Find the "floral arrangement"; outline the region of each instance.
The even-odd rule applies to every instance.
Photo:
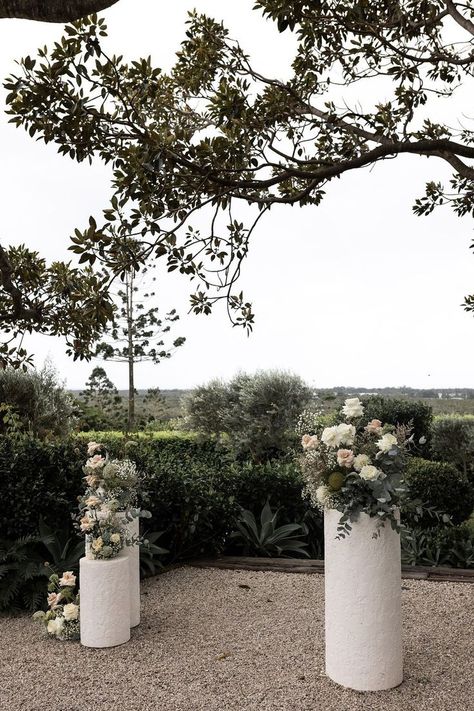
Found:
[[[41,610],[34,613],[33,618],[44,625],[48,635],[62,641],[79,639],[80,633],[79,614],[80,616],[79,595],[75,593],[76,577],[71,571],[65,571],[60,578],[56,573],[49,577],[47,602],[49,609],[45,612]]]
[[[350,533],[351,523],[356,520],[361,512],[377,518],[381,527],[387,519],[395,530],[400,530],[398,514],[400,499],[405,491],[402,480],[405,461],[405,451],[411,440],[409,427],[384,424],[375,418],[368,423],[364,418],[364,404],[357,398],[348,398],[345,402],[338,418],[339,422],[331,426],[318,425],[319,413],[303,414],[298,425],[303,451],[301,465],[305,483],[305,495],[309,497],[313,505],[323,510],[329,508],[341,511],[341,517],[338,528],[338,534],[341,538]]]
[[[140,515],[140,511],[136,507],[139,476],[135,463],[130,460],[111,459],[106,448],[103,444],[93,441],[88,443],[88,458],[83,468],[86,491],[79,501],[80,515],[78,525],[82,533],[86,534],[87,555],[95,559],[109,559],[117,556],[125,545],[135,545],[138,541],[125,539],[125,523]],[[118,512],[122,512],[122,520],[119,519]]]
[[[113,513],[108,513],[103,517],[98,517],[97,510],[94,509],[84,515],[80,520],[80,527],[82,532],[86,533],[88,556],[94,559],[109,559],[117,556],[120,552],[126,542],[124,528],[117,520],[117,515]]]

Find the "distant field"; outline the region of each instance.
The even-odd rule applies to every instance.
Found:
[[[333,412],[340,408],[346,397],[380,395],[384,397],[417,400],[421,400],[431,407],[434,415],[449,414],[474,415],[474,389],[463,388],[448,390],[419,390],[408,388],[383,388],[370,390],[361,388],[346,388],[338,387],[333,389],[316,389],[317,398],[315,402],[327,413]],[[179,418],[182,414],[182,400],[191,390],[170,389],[160,391],[163,400],[157,406],[154,414],[157,420],[164,423],[171,419]],[[142,408],[146,391],[139,389],[136,399],[136,409],[138,416]],[[118,392],[122,397],[125,405],[127,396],[127,391],[122,390]],[[80,396],[79,391],[72,391],[76,397]]]

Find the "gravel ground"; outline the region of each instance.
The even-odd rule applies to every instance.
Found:
[[[323,576],[260,572],[249,572],[183,567],[143,583],[142,623],[127,645],[105,650],[86,649],[78,643],[64,643],[44,638],[29,617],[0,619],[0,711],[270,711],[425,711],[472,711],[474,691],[473,641],[474,584],[403,580],[403,601],[405,640],[405,682],[390,692],[360,693],[340,688],[324,676],[323,607]]]

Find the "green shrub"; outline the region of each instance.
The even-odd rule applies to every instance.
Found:
[[[416,453],[421,456],[428,457],[430,450],[431,427],[432,419],[432,408],[421,401],[406,400],[391,398],[385,398],[381,396],[372,396],[363,399],[365,411],[364,418],[368,420],[375,419],[380,419],[383,423],[408,425],[412,423]],[[422,438],[426,440],[424,443],[419,443]]]
[[[50,443],[27,437],[18,438],[2,436],[0,440],[0,527],[0,538],[13,540],[26,535],[38,533],[38,520],[43,516],[46,523],[55,528],[69,528],[72,533],[71,512],[77,509],[77,497],[83,488],[82,475],[82,466],[85,456],[85,446],[80,447],[73,441]]]
[[[402,532],[402,563],[407,565],[446,566],[470,569],[474,567],[474,532],[465,524],[455,527],[450,526],[425,529],[417,528]]]
[[[433,422],[432,429],[431,451],[434,459],[455,464],[474,483],[474,417],[452,415],[450,416],[436,417]]]
[[[292,462],[276,460],[267,463],[256,465],[250,462],[235,464],[232,469],[232,478],[233,494],[239,505],[257,515],[259,514],[268,499],[271,506],[279,510],[280,521],[284,523],[299,522],[303,519],[309,507],[308,501],[303,498],[303,481],[298,467]]]
[[[262,372],[253,375],[239,374],[227,384],[217,380],[197,389],[188,395],[185,401],[186,418],[189,428],[222,440],[222,434],[227,435],[223,441],[230,449],[235,457],[240,460],[250,459],[255,462],[267,461],[285,454],[294,437],[293,432],[298,417],[304,407],[312,399],[312,392],[299,377],[285,372],[274,371]]]
[[[75,423],[73,399],[58,380],[58,376],[51,364],[47,363],[40,371],[32,370],[26,371],[11,369],[0,370],[0,402],[3,407],[4,414],[0,419],[0,433],[5,433],[13,425],[15,430],[26,433],[42,439],[59,436],[64,437],[70,432]]]
[[[406,475],[406,480],[409,490],[411,499],[418,499],[429,507],[434,507],[437,511],[449,514],[454,524],[461,523],[471,515],[474,505],[474,490],[467,477],[456,468],[453,464],[431,461],[415,457],[409,460]],[[424,527],[429,527],[433,525],[433,519],[425,515],[419,523]]]
[[[41,520],[39,520],[39,535],[22,537],[13,541],[0,539],[0,612],[17,612],[23,610],[33,611],[44,606],[47,592],[49,576],[54,573],[60,574],[67,570],[78,574],[79,560],[84,553],[84,542],[76,537],[70,537],[69,532],[52,529]]]

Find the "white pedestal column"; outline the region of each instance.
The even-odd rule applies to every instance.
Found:
[[[130,615],[131,627],[135,627],[139,625],[140,621],[140,573],[139,550],[138,542],[135,545],[125,546],[119,555],[128,557],[129,565],[129,579],[130,601]],[[126,538],[129,540],[133,539],[138,540],[139,534],[139,518],[135,518],[131,521],[125,523],[126,532]]]
[[[387,521],[375,540],[372,536],[376,529],[374,519],[363,513],[357,522],[352,523],[352,532],[344,539],[336,540],[337,528],[341,513],[335,510],[326,510],[324,516],[325,554],[325,618],[326,640],[326,673],[334,681],[342,686],[361,691],[386,690],[397,686],[403,681],[403,667],[401,629],[401,581],[400,538]]]
[[[129,564],[127,558],[119,556],[110,560],[92,560],[85,558],[80,559],[80,624],[81,642],[84,646],[98,648],[117,646],[126,642],[130,639],[130,605],[129,582]]]

